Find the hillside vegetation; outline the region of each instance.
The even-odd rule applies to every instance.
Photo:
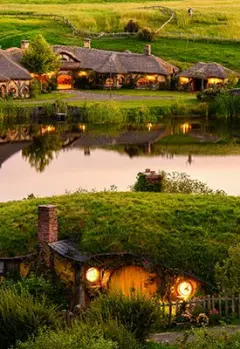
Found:
[[[92,31],[122,31],[128,20],[132,19],[139,22],[140,26],[147,26],[155,29],[161,26],[162,23],[167,20],[168,16],[156,10],[148,10],[141,8],[144,6],[156,5],[169,7],[176,12],[176,16],[174,20],[164,28],[163,32],[165,31],[173,33],[188,33],[206,36],[216,36],[230,38],[240,38],[239,32],[240,28],[240,4],[238,0],[227,0],[224,2],[221,0],[215,0],[211,1],[205,0],[199,1],[195,0],[189,1],[173,1],[137,2],[90,0],[2,0],[0,7],[0,12],[29,12],[51,14],[61,14],[69,18],[80,29]],[[194,9],[194,14],[192,18],[188,17],[187,10],[190,6]],[[96,7],[95,1],[98,3]],[[68,6],[64,6],[67,2]],[[17,9],[15,4],[18,4]]]
[[[149,27],[155,31],[168,19],[168,15],[156,10],[144,9],[141,7],[155,5],[166,6],[176,11],[176,16],[173,21],[164,28],[152,43],[152,54],[162,57],[183,68],[196,61],[215,61],[239,71],[239,41],[234,39],[240,39],[240,3],[235,0],[228,0],[226,4],[219,0],[210,1],[205,0],[198,2],[194,0],[190,3],[185,1],[152,2],[143,3],[100,2],[96,5],[93,0],[87,2],[69,1],[67,7],[64,0],[51,0],[47,1],[43,0],[4,0],[4,4],[0,4],[0,13],[17,14],[25,14],[25,17],[0,16],[0,45],[4,48],[15,46],[19,47],[21,39],[31,39],[39,33],[43,34],[50,44],[61,44],[82,45],[82,38],[73,34],[70,27],[66,24],[46,17],[34,18],[31,14],[46,15],[51,14],[65,16],[79,29],[88,32],[121,32],[127,23],[131,19],[139,23],[140,27]],[[91,47],[121,51],[127,49],[133,52],[142,52],[145,42],[134,38],[104,38],[93,40]],[[187,9],[191,5],[194,10],[193,18],[188,18]]]
[[[19,255],[35,251],[37,240],[37,206],[40,204],[55,203],[58,207],[60,238],[72,237],[78,241],[80,249],[94,253],[130,251],[150,258],[157,262],[193,273],[209,281],[213,281],[213,269],[216,262],[223,260],[230,245],[240,242],[240,198],[236,197],[208,196],[180,195],[145,193],[90,193],[88,194],[78,194],[0,204],[0,237],[1,255]]]

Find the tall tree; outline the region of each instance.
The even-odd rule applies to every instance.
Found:
[[[42,91],[42,75],[50,72],[57,71],[60,67],[61,63],[59,55],[54,53],[52,49],[48,44],[44,37],[39,34],[32,40],[30,44],[28,49],[26,49],[23,53],[22,59],[22,63],[26,69],[32,73],[37,74],[40,76],[41,87]]]

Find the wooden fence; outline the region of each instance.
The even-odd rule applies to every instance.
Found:
[[[236,297],[235,296],[231,297],[211,296],[209,295],[203,298],[198,298],[185,302],[184,306],[191,312],[194,308],[201,307],[205,313],[208,313],[215,309],[218,311],[220,317],[227,317],[233,314],[240,319],[240,295]],[[175,320],[177,314],[180,314],[183,305],[183,301],[175,301],[177,302],[161,303],[160,305],[162,312],[167,317],[169,322],[171,322]]]

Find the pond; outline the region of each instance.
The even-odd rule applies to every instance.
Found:
[[[100,190],[109,189],[113,185],[122,191],[128,190],[135,181],[137,173],[146,169],[183,172],[188,174],[194,179],[207,183],[210,188],[223,190],[229,195],[240,195],[240,121],[235,119],[232,123],[223,119],[212,121],[205,119],[191,119],[177,118],[167,120],[158,125],[148,124],[139,126],[131,125],[98,126],[82,124],[70,125],[66,123],[50,124],[46,125],[40,124],[4,126],[0,127],[0,201],[5,201],[22,199],[31,194],[38,196],[49,196],[83,189],[90,190]]]

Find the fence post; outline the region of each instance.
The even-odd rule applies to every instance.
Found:
[[[232,298],[232,313],[235,313],[235,299],[233,295]]]
[[[212,297],[212,309],[216,308],[215,307],[215,299],[213,295]]]
[[[221,296],[219,296],[219,312],[220,318],[222,315],[222,307]]]
[[[176,317],[178,313],[178,299],[176,302]]]
[[[211,297],[209,294],[207,297],[207,310],[210,311],[211,307]]]
[[[229,300],[227,296],[225,299],[225,315],[228,316],[228,300]]]

